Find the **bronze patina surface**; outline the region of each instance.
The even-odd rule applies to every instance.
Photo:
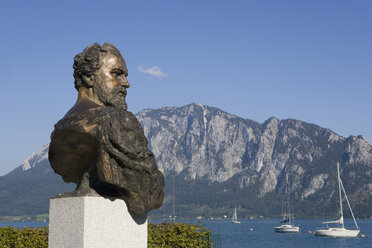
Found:
[[[61,176],[65,182],[73,182],[77,184],[76,190],[61,196],[69,196],[98,195],[125,199],[129,212],[136,215],[144,214],[153,209],[159,208],[162,204],[163,198],[164,177],[157,167],[153,153],[148,148],[148,143],[140,124],[134,115],[127,111],[127,105],[125,99],[130,84],[127,80],[128,71],[124,60],[119,51],[111,44],[106,43],[101,46],[96,43],[87,47],[82,53],[75,56],[74,63],[74,69],[75,87],[78,91],[78,98],[76,103],[56,125],[51,137],[49,152],[49,160],[54,171]]]

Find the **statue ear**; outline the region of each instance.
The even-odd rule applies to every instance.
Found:
[[[94,86],[94,75],[88,76],[83,75],[82,77],[84,85],[88,88],[90,88]]]

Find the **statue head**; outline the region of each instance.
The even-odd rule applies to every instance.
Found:
[[[114,45],[105,42],[101,47],[97,42],[85,48],[83,52],[75,56],[73,68],[74,68],[75,87],[79,92],[83,89],[89,89],[90,94],[87,95],[91,100],[99,105],[106,106],[110,106],[127,109],[127,105],[125,99],[127,92],[126,90],[130,85],[127,80],[128,72],[125,61],[120,53]]]

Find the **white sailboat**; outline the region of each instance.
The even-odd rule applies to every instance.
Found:
[[[348,199],[341,179],[340,176],[339,165],[337,162],[338,187],[339,189],[340,215],[340,218],[338,219],[339,220],[322,222],[322,223],[327,225],[327,229],[320,229],[315,231],[315,235],[317,236],[338,237],[356,237],[359,233],[360,231],[356,221],[352,210]],[[341,189],[344,194],[347,203],[354,222],[356,229],[353,230],[347,229],[344,226],[343,210],[342,201],[342,196]],[[337,224],[340,226],[336,227],[328,227],[328,224]]]
[[[293,222],[292,224],[293,217],[291,213],[290,200],[288,189],[289,187],[288,176],[287,174],[286,181],[286,194],[288,199],[287,202],[282,203],[286,205],[282,210],[283,212],[283,219],[280,223],[282,224],[279,226],[274,227],[275,232],[282,233],[298,233],[299,231],[299,226],[296,226]]]
[[[236,205],[233,213],[232,222],[232,223],[239,224],[240,224],[240,220],[239,222],[237,218],[237,214]]]
[[[275,232],[282,233],[298,233],[299,231],[299,226],[297,226],[292,223],[291,222],[291,218],[289,218],[282,221],[281,220],[282,225],[275,227],[274,228]]]

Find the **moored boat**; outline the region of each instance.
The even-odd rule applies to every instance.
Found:
[[[236,224],[240,224],[240,221],[238,221],[237,216],[237,212],[236,205],[233,213],[232,222],[232,223]]]
[[[284,220],[280,221],[281,225],[279,226],[274,227],[274,231],[278,233],[298,233],[299,231],[299,226],[292,223],[293,218],[291,212],[290,196],[289,191],[290,185],[289,187],[289,183],[288,174],[286,177],[286,193],[287,201],[283,201],[282,213]]]
[[[352,237],[356,237],[359,233],[360,231],[356,221],[351,207],[344,188],[340,175],[339,166],[338,162],[337,164],[337,172],[338,184],[339,194],[340,212],[340,216],[339,220],[322,222],[322,223],[327,225],[327,228],[323,229],[316,230],[315,233],[316,236],[337,237],[341,237],[345,238]],[[355,225],[356,229],[346,229],[344,225],[343,211],[342,200],[342,195],[341,190],[344,194],[344,196],[348,206]],[[339,226],[337,227],[329,227],[328,224],[335,224]]]
[[[275,227],[274,228],[275,232],[282,233],[298,233],[299,231],[299,226],[296,226],[289,223],[289,222],[288,220],[288,224],[283,224],[279,226]]]

